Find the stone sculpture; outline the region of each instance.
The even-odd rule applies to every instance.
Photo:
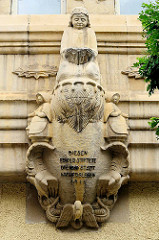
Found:
[[[61,60],[56,79],[56,85],[50,95],[47,93],[37,94],[38,109],[29,115],[27,131],[31,144],[27,153],[27,179],[37,188],[40,205],[45,209],[47,218],[59,228],[66,227],[70,225],[76,229],[80,229],[84,224],[89,227],[98,228],[100,223],[105,222],[108,218],[112,208],[117,199],[117,193],[121,186],[128,180],[129,166],[129,153],[127,146],[128,130],[126,120],[127,116],[123,114],[117,106],[119,99],[119,94],[113,95],[111,100],[107,100],[107,94],[100,84],[101,77],[97,61],[98,54],[96,36],[90,25],[89,16],[86,9],[80,7],[73,9],[68,27],[64,32],[61,44]]]
[[[51,127],[52,118],[52,114],[50,102],[51,98],[50,99],[50,94],[43,92],[44,93],[40,92],[36,95],[36,100],[39,105],[38,110],[37,108],[34,112],[29,114],[28,117],[28,122],[30,122],[27,128],[29,139],[32,141],[30,142],[44,141],[48,142],[52,135],[51,134],[51,130],[50,132],[49,127]]]

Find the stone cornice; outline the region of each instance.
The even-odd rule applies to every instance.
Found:
[[[62,34],[66,25],[64,24],[68,22],[69,15],[19,15],[15,16],[0,16],[0,54],[38,54],[59,53]],[[132,16],[98,15],[91,15],[91,23],[96,33],[98,43],[98,47],[99,53],[126,54],[142,54],[145,48],[144,41],[142,37],[142,28],[140,23],[136,16]]]

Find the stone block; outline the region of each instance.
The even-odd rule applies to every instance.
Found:
[[[11,0],[0,0],[0,14],[9,15],[11,12]]]

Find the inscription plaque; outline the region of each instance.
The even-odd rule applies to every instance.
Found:
[[[61,59],[59,68],[56,79],[56,85],[52,92],[39,92],[36,96],[36,100],[39,106],[34,112],[29,114],[28,121],[27,133],[30,140],[30,146],[27,152],[27,159],[26,168],[28,181],[36,187],[41,205],[46,212],[46,216],[51,222],[55,223],[57,228],[66,227],[70,225],[76,229],[80,229],[83,225],[94,228],[98,228],[100,223],[104,222],[108,219],[111,210],[116,201],[118,191],[122,184],[126,183],[129,177],[129,153],[127,147],[128,128],[126,121],[127,115],[121,112],[117,105],[119,101],[120,96],[117,92],[109,99],[106,92],[100,84],[101,77],[98,65],[97,58],[98,53],[97,48],[96,36],[90,25],[89,16],[86,9],[79,7],[72,11],[68,28],[64,31],[61,43]]]

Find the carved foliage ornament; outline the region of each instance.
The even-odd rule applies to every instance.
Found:
[[[139,68],[137,67],[128,67],[127,69],[121,72],[122,74],[126,75],[130,78],[134,78],[133,77],[136,79],[143,79],[143,78],[139,73]]]
[[[18,75],[20,77],[24,77],[29,78],[34,77],[36,79],[40,79],[38,78],[43,77],[56,76],[58,70],[56,66],[42,65],[42,66],[38,64],[33,64],[35,65],[30,65],[23,68],[24,67],[19,67],[18,69],[13,72],[13,73]]]
[[[27,133],[30,140],[30,146],[27,152],[27,159],[26,168],[28,181],[36,187],[42,208],[46,211],[47,218],[59,228],[66,227],[70,225],[75,229],[80,229],[84,224],[88,227],[96,228],[108,219],[111,210],[117,199],[117,193],[120,188],[129,178],[129,152],[127,148],[128,127],[126,121],[127,116],[117,107],[120,96],[117,92],[110,98],[107,97],[107,93],[100,84],[100,73],[97,60],[98,55],[96,38],[94,32],[90,27],[89,22],[89,17],[86,9],[80,8],[75,8],[72,13],[70,26],[64,32],[61,44],[61,60],[56,79],[56,85],[52,92],[39,92],[36,96],[36,100],[39,107],[33,112],[28,115],[28,122]],[[81,34],[79,39],[76,34]]]

